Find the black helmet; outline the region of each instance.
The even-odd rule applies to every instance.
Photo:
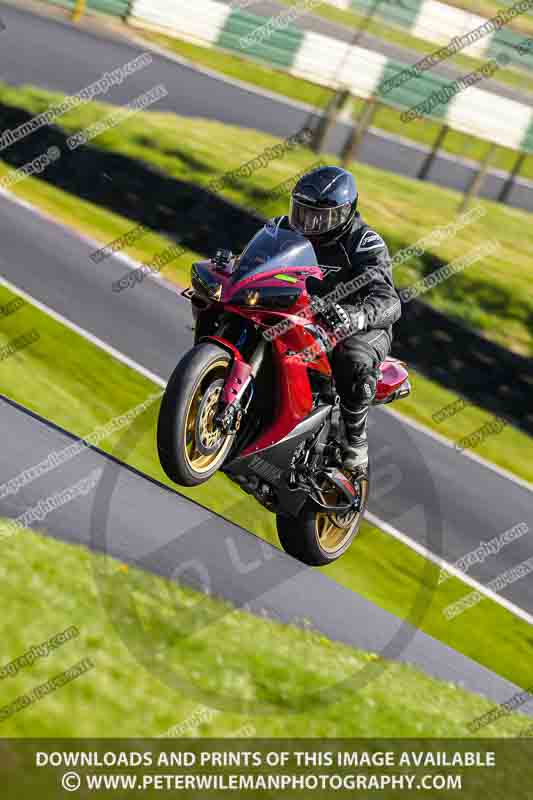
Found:
[[[339,167],[325,166],[311,171],[298,180],[292,192],[289,216],[290,225],[297,231],[306,236],[324,243],[340,238],[351,225],[357,210],[358,193],[354,178],[351,173]]]

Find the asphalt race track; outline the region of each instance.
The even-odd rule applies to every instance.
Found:
[[[31,13],[23,9],[0,3],[1,16],[6,26],[1,38],[0,79],[12,85],[32,84],[69,94],[77,92],[99,78],[102,74],[126,63],[141,53],[141,48],[116,36],[79,28],[71,24]],[[309,109],[301,104],[262,94],[198,70],[154,53],[153,62],[149,67],[128,77],[121,86],[116,86],[106,94],[106,101],[116,104],[127,103],[162,82],[169,94],[155,106],[159,110],[169,110],[185,116],[202,117],[265,131],[283,138],[299,130],[309,118]],[[407,140],[374,131],[366,137],[359,155],[361,161],[409,177],[415,177],[427,153],[425,149],[413,145]],[[462,191],[468,186],[475,172],[468,162],[441,155],[434,163],[430,176],[433,182]],[[530,182],[517,182],[509,198],[510,205],[533,210],[533,195]],[[505,174],[491,171],[484,180],[481,195],[496,199],[505,179]],[[327,144],[328,151],[339,152],[349,132],[349,126],[341,121],[332,132]]]

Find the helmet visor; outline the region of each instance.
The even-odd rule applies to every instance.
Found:
[[[327,208],[318,208],[304,203],[291,196],[289,219],[290,225],[296,230],[305,235],[321,235],[329,232],[346,222],[350,215],[353,206],[349,202],[335,207]]]

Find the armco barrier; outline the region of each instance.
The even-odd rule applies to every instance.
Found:
[[[334,88],[348,87],[353,94],[365,98],[373,96],[402,111],[417,105],[448,83],[427,71],[395,88],[385,90],[382,83],[408,66],[375,52],[312,32],[299,30],[295,24],[269,26],[274,32],[259,43],[250,41],[250,34],[268,22],[267,18],[238,10],[216,0],[196,0],[192,3],[169,0],[133,0],[129,20],[133,24],[158,30],[189,41],[222,47],[237,53],[261,59],[294,75]],[[436,107],[431,114],[432,118],[445,122],[451,128],[512,149],[532,151],[533,109],[522,103],[470,86]],[[406,123],[406,136],[410,125],[417,123]],[[405,0],[411,5],[415,0]],[[281,14],[288,10],[282,7]]]
[[[218,247],[227,247],[238,253],[265,220],[261,216],[251,213],[220,196],[167,175],[144,163],[120,154],[100,150],[94,145],[80,147],[74,152],[69,151],[63,132],[56,127],[44,127],[2,151],[2,160],[14,168],[22,166],[53,146],[60,148],[62,157],[42,173],[39,179],[131,220],[132,225],[142,224],[183,245],[206,255],[212,255]],[[417,300],[404,305],[404,315],[395,330],[394,353],[425,374],[483,407],[507,418],[527,432],[533,435],[533,411],[530,400],[533,387],[533,361],[512,353]],[[0,129],[14,129],[32,118],[27,112],[7,105],[0,105]],[[427,253],[427,264],[432,270],[437,266],[434,254]],[[408,243],[398,243],[398,250]]]

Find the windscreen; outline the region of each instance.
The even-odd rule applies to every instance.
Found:
[[[253,272],[293,266],[316,266],[318,262],[312,244],[304,237],[295,231],[281,228],[279,224],[268,223],[251,240],[239,258],[237,271],[234,275],[234,279],[238,279]]]

